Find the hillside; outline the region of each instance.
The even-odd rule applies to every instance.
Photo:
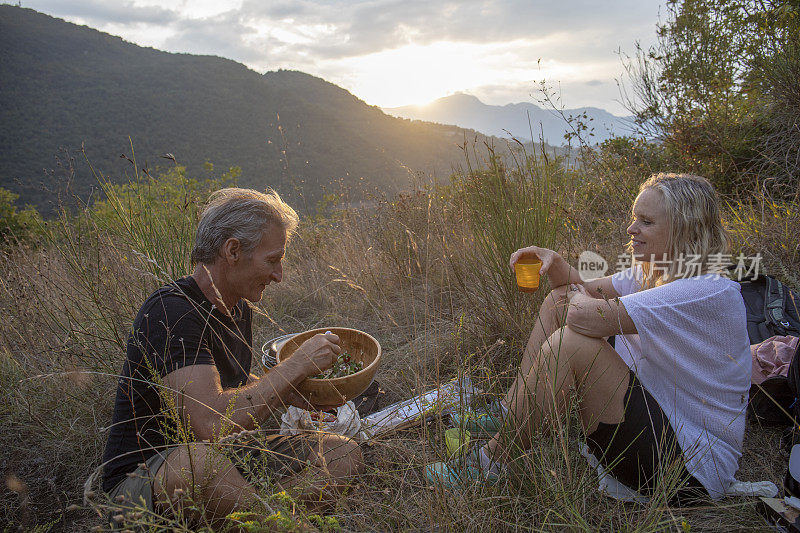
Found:
[[[69,176],[65,154],[74,157],[75,172],[70,185],[83,198],[97,185],[79,151],[83,145],[93,166],[113,180],[120,180],[133,169],[119,154],[130,155],[131,137],[139,166],[158,167],[173,163],[159,157],[168,152],[193,175],[202,175],[204,161],[211,161],[219,168],[242,166],[241,186],[272,186],[291,197],[301,192],[313,202],[324,186],[331,183],[395,191],[408,185],[411,170],[445,177],[464,157],[459,145],[476,134],[455,127],[416,123],[388,116],[335,85],[300,72],[282,71],[260,74],[236,62],[218,57],[168,53],[134,45],[116,37],[16,6],[2,5],[0,9],[0,166],[0,185],[21,194],[21,203],[30,203],[47,212]]]
[[[564,118],[587,116],[581,119],[591,130],[592,136],[584,135],[588,143],[599,143],[615,135],[625,134],[628,130],[625,117],[618,117],[602,109],[590,107],[563,110],[563,117],[551,110],[545,109],[531,103],[518,103],[501,106],[487,105],[474,96],[462,93],[441,98],[427,105],[384,108],[385,112],[391,115],[414,120],[421,120],[444,124],[451,124],[476,130],[487,135],[506,137],[510,134],[517,139],[531,140],[531,128],[534,137],[538,142],[540,135],[548,144],[559,145],[565,143],[564,134],[571,131]]]

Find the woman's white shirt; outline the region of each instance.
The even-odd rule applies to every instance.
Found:
[[[653,289],[641,290],[642,272],[639,266],[612,275],[612,281],[623,305],[636,326],[638,334],[617,336],[615,349],[667,415],[684,454],[688,471],[702,483],[712,497],[721,498],[734,479],[741,453],[751,374],[751,359],[746,326],[746,314],[739,284],[729,279],[713,274],[676,280]]]

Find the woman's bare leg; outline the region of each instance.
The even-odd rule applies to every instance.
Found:
[[[516,398],[524,399],[526,395],[528,377],[533,369],[537,364],[540,352],[547,339],[555,332],[561,329],[565,323],[567,310],[567,301],[566,294],[569,286],[563,286],[552,290],[545,298],[541,306],[524,351],[516,377],[509,389],[502,402],[512,413],[519,409],[527,412],[527,408],[520,405],[515,409],[510,409],[511,405],[516,405]]]
[[[577,388],[581,394],[580,414],[586,434],[591,434],[600,422],[609,423],[620,423],[624,412],[624,396],[629,382],[629,370],[618,354],[604,339],[589,337],[576,333],[567,327],[563,327],[547,338],[536,355],[532,357],[527,350],[533,346],[530,341],[523,360],[528,364],[523,368],[503,401],[510,411],[510,423],[514,430],[507,435],[524,448],[530,447],[532,434],[547,420],[553,421],[566,412],[571,390]],[[488,452],[492,457],[502,453],[499,433],[488,442]]]
[[[569,286],[563,286],[552,290],[545,298],[541,306],[522,357],[517,377],[517,381],[529,373],[544,343],[550,336],[564,325],[567,311],[567,302],[566,293]]]

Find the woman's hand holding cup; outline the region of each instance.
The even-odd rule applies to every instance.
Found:
[[[535,246],[528,246],[530,247],[520,248],[511,254],[509,264],[511,269],[514,270],[514,265],[522,259],[526,258],[534,260],[537,259],[541,262],[540,274],[542,275],[546,274],[558,254],[552,250]]]
[[[522,248],[512,253],[509,264],[516,275],[517,284],[519,289],[525,292],[533,292],[538,288],[540,276],[546,273],[552,262],[556,253],[549,249],[533,246]]]

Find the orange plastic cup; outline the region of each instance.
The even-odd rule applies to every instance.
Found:
[[[538,289],[540,280],[540,269],[543,263],[537,258],[522,258],[514,264],[517,285],[520,291],[527,292],[533,292]]]

